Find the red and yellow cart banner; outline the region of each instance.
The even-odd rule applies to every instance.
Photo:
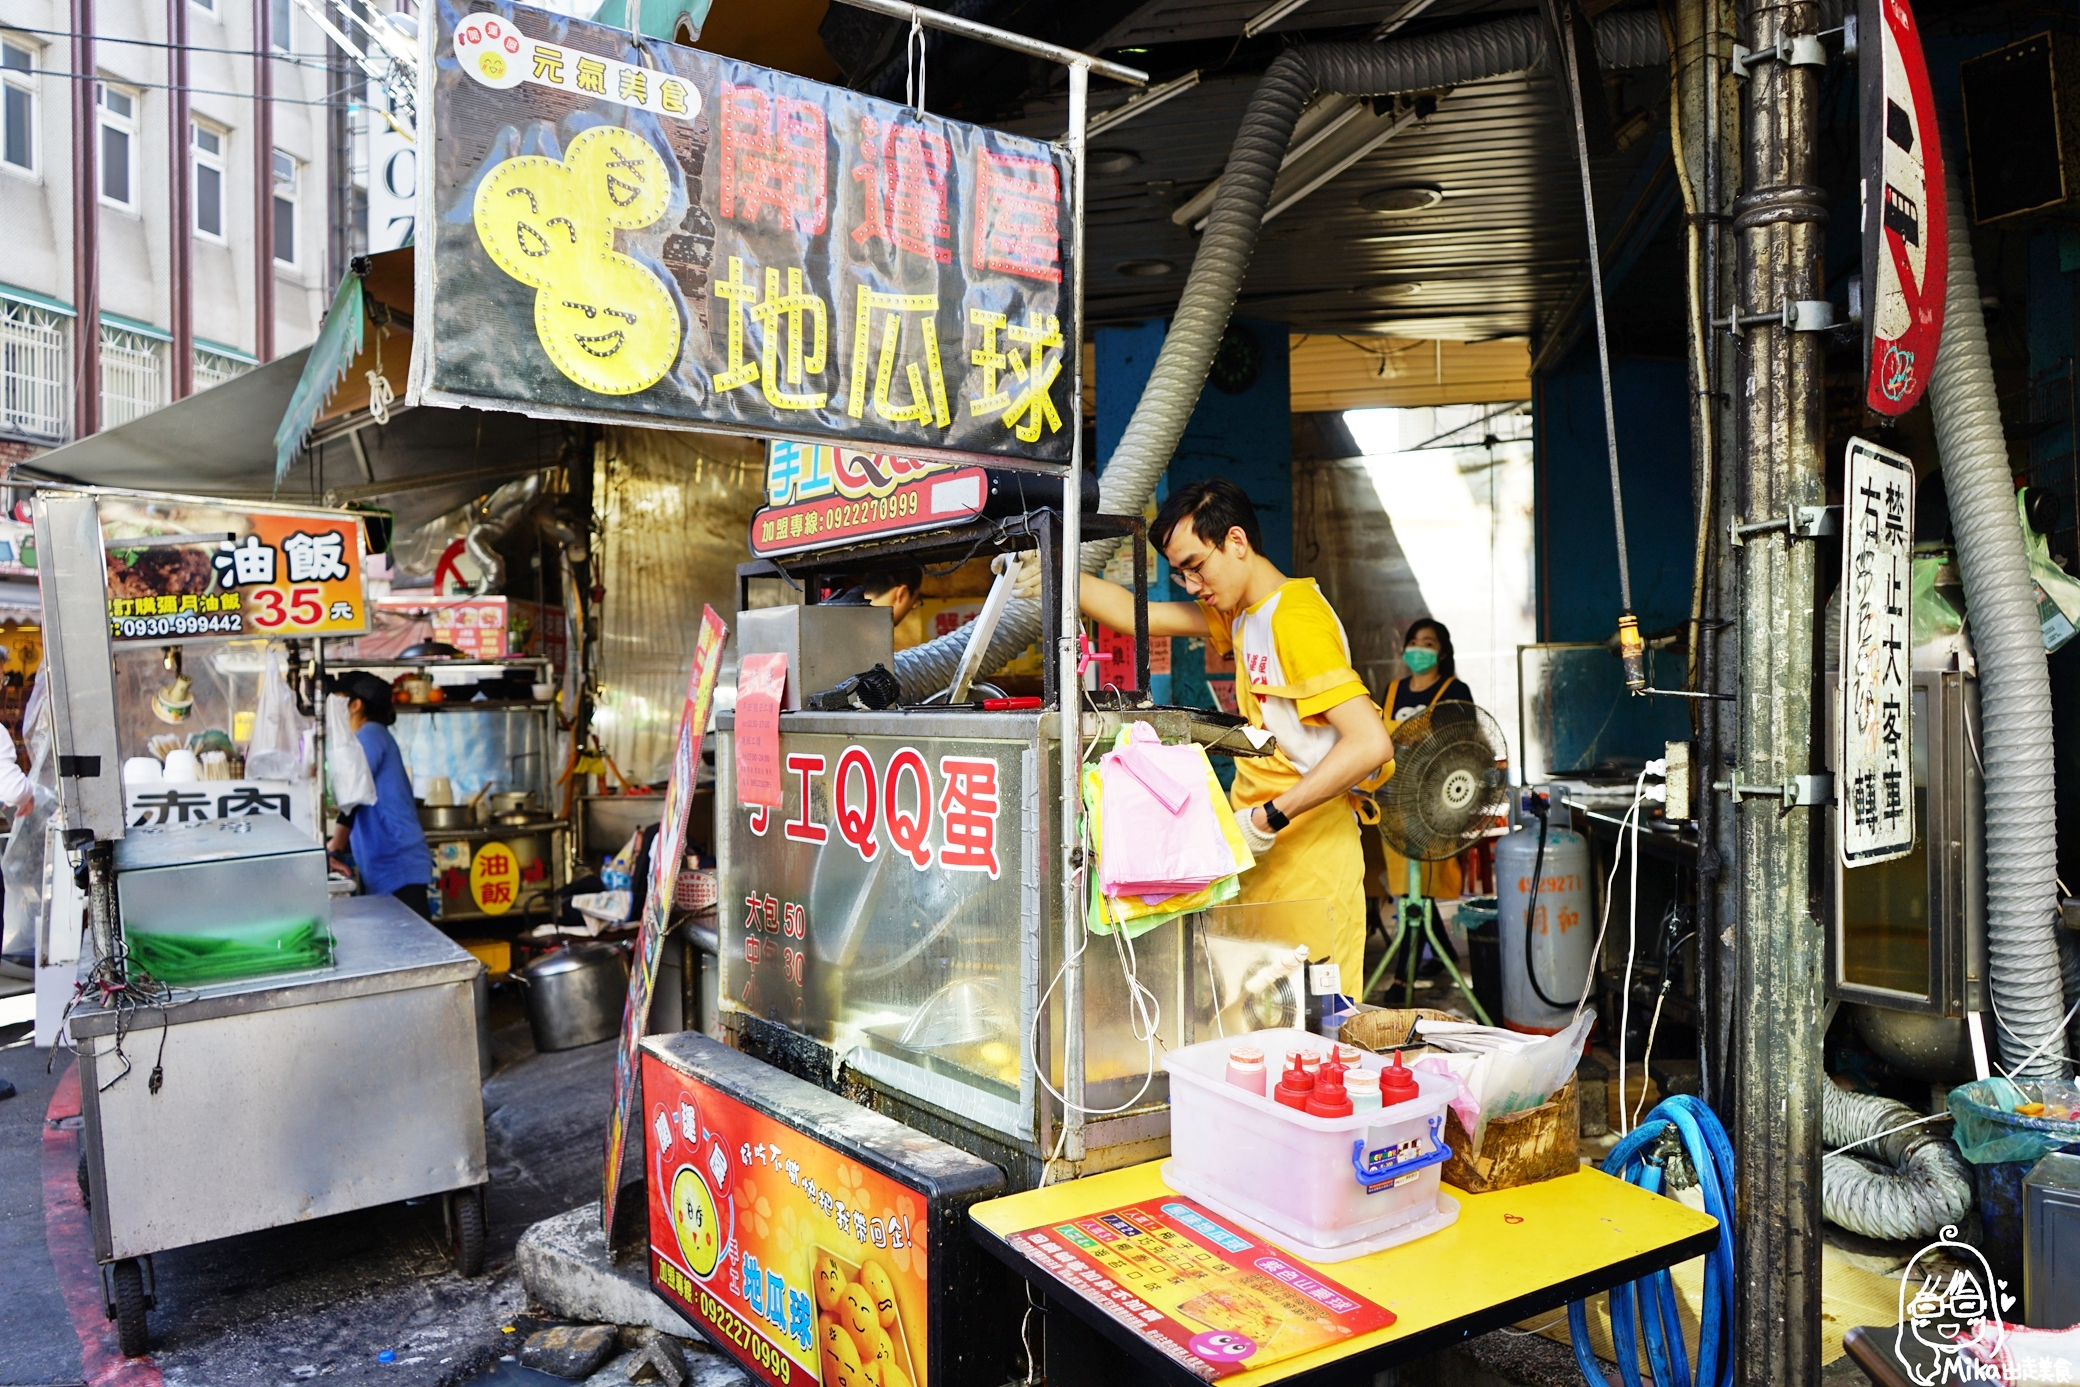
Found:
[[[642,1060],[652,1285],[748,1371],[772,1387],[926,1387],[927,1196],[645,1054]]]

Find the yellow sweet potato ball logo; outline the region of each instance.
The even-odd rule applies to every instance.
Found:
[[[644,228],[663,216],[671,200],[670,176],[662,157],[641,135],[618,127],[594,127],[573,140],[563,160],[523,155],[500,162],[480,181],[472,216],[482,245],[502,270],[536,291],[534,318],[538,339],[556,367],[580,387],[605,395],[630,395],[651,387],[666,374],[679,353],[680,325],[676,307],[659,277],[638,261],[614,250],[614,231]]]

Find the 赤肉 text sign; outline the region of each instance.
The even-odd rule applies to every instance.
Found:
[[[894,449],[1067,462],[1071,438],[1070,214],[1066,156],[1050,145],[928,115],[821,84],[528,6],[496,4],[464,13],[442,6],[433,43],[433,166],[423,224],[436,227],[432,324],[419,385],[433,402],[512,406],[537,415],[648,417]]]

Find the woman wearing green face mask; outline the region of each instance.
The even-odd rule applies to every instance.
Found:
[[[1457,678],[1450,632],[1439,622],[1425,616],[1410,625],[1404,639],[1403,661],[1411,673],[1409,678],[1394,680],[1383,703],[1390,728],[1441,701],[1473,701],[1469,689]]]
[[[1393,680],[1381,704],[1390,735],[1400,723],[1418,715],[1440,702],[1473,702],[1470,690],[1456,675],[1453,648],[1449,631],[1440,623],[1426,616],[1412,623],[1404,636],[1403,662],[1411,672],[1408,678]],[[1423,894],[1434,899],[1454,899],[1462,893],[1463,877],[1457,858],[1421,865]],[[1386,867],[1382,884],[1390,896],[1398,896],[1408,889],[1408,865],[1391,847],[1384,847]]]

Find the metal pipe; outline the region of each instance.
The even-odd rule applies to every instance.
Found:
[[[1073,72],[1079,67],[1094,74],[1135,85],[1146,85],[1149,75],[1144,71],[1094,57],[1081,52],[960,17],[897,0],[840,0],[841,3],[928,28],[938,29],[1068,66],[1072,73],[1072,107],[1076,99]],[[1072,113],[1072,133],[1078,130]]]
[[[262,364],[275,358],[275,291],[273,219],[273,141],[271,0],[253,0],[254,66],[254,155],[255,355]]]
[[[1739,1383],[1758,1385],[1818,1381],[1820,1366],[1820,1176],[1823,938],[1811,908],[1813,814],[1783,804],[1744,798],[1730,806],[1739,854],[1730,1026],[1735,1050],[1730,1102],[1737,1171],[1737,1299],[1735,1360]],[[1733,206],[1740,244],[1739,303],[1821,298],[1821,249],[1827,194],[1816,185],[1818,69],[1768,62],[1750,69],[1742,137],[1747,191]],[[1812,771],[1816,546],[1785,536],[1742,545],[1735,557],[1740,595],[1738,751],[1731,781],[1782,784]],[[1742,440],[1733,453],[1746,461],[1738,503],[1742,514],[1776,514],[1823,503],[1821,336],[1760,324],[1743,330]],[[1779,36],[1811,34],[1821,28],[1814,0],[1743,0],[1743,20],[1750,49],[1774,48]]]
[[[169,135],[169,283],[173,357],[170,387],[171,400],[183,399],[194,392],[194,358],[192,292],[193,186],[190,120],[188,32],[188,0],[167,0],[168,31]]]
[[[1610,478],[1621,614],[1628,619],[1634,614],[1621,475],[1612,390],[1602,266],[1603,253],[1597,223],[1572,8],[1554,4],[1548,9],[1556,26],[1555,34],[1565,75],[1567,100],[1575,134],[1587,243],[1587,264],[1590,280]]]
[[[98,244],[99,140],[95,44],[95,0],[71,0],[73,73],[72,90],[72,184],[74,336],[74,434],[81,439],[100,431],[100,394]]]
[[[96,962],[107,960],[115,956],[119,934],[119,912],[116,891],[112,841],[96,839],[83,849],[88,878],[87,902],[89,930]]]
[[[1071,166],[1072,224],[1076,229],[1071,268],[1071,310],[1076,327],[1070,398],[1072,437],[1070,469],[1063,483],[1063,559],[1060,566],[1061,614],[1058,642],[1058,726],[1060,753],[1064,976],[1064,1158],[1074,1164],[1083,1158],[1085,1037],[1084,1030],[1082,854],[1080,836],[1081,717],[1083,697],[1078,667],[1081,640],[1080,570],[1074,558],[1080,551],[1083,458],[1081,336],[1083,331],[1085,160],[1088,79],[1092,64],[1079,56],[1069,67],[1069,128],[1066,144]]]

